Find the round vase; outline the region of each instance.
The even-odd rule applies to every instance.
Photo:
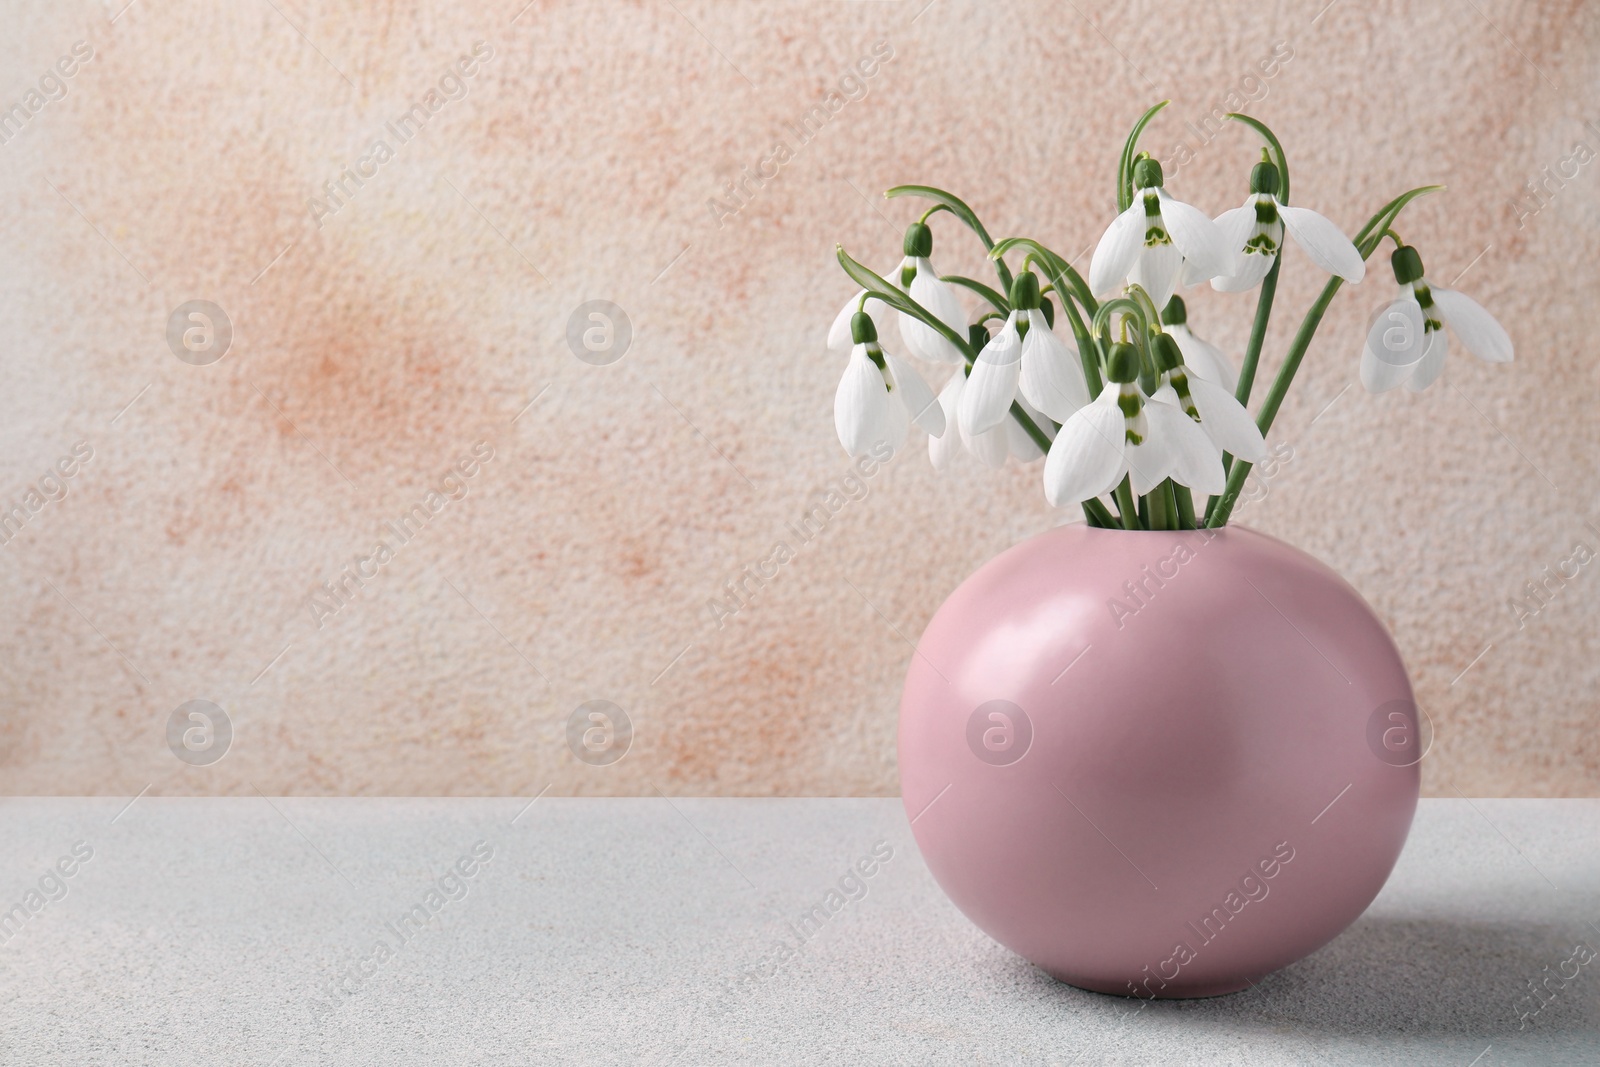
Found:
[[[1418,800],[1423,741],[1407,673],[1390,635],[1358,593],[1329,568],[1296,548],[1247,528],[1172,532],[1105,530],[1076,524],[1053,529],[1000,554],[964,582],[942,605],[923,633],[903,691],[898,740],[903,799],[919,849],[944,892],[979,928],[1063,982],[1104,993],[1143,997],[1201,997],[1236,991],[1324,945],[1358,917],[1380,891],[1404,844]]]

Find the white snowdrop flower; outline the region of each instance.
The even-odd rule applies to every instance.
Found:
[[[1001,328],[980,351],[962,395],[961,420],[966,431],[979,434],[1003,423],[1014,401],[1026,400],[1034,409],[1061,423],[1090,400],[1076,349],[1054,333],[1043,309],[1038,278],[1032,271],[1022,271],[1013,281],[1011,295],[1012,309]]]
[[[1020,359],[1019,400],[1030,414],[1042,414],[1057,422],[1063,422],[1091,400],[1077,346],[1055,334],[1042,308],[1026,311],[1028,328],[1023,338]]]
[[[1246,462],[1256,463],[1266,458],[1267,450],[1264,438],[1255,421],[1231,391],[1201,376],[1188,374],[1185,359],[1175,338],[1169,332],[1154,336],[1152,343],[1162,383],[1152,398],[1175,405],[1197,423],[1219,452],[1227,452]]]
[[[1220,493],[1226,485],[1220,452],[1200,426],[1178,406],[1163,397],[1145,399],[1136,381],[1138,357],[1130,344],[1117,344],[1108,361],[1108,382],[1100,396],[1067,419],[1054,439],[1043,470],[1046,499],[1055,507],[1075,504],[1109,493],[1127,476],[1134,495],[1145,495],[1169,478],[1200,493]]]
[[[851,325],[855,341],[835,398],[835,426],[841,443],[852,458],[864,455],[878,442],[886,443],[898,452],[913,421],[935,438],[945,433],[946,424],[943,410],[924,380],[908,362],[880,348],[872,320],[866,313],[857,313]]]
[[[1234,258],[1217,225],[1205,213],[1166,194],[1160,165],[1154,159],[1145,157],[1134,166],[1134,202],[1111,223],[1095,249],[1090,266],[1089,287],[1098,298],[1110,295],[1126,283],[1141,285],[1158,308],[1166,305],[1182,277],[1201,281],[1232,271]]]
[[[1449,350],[1444,326],[1448,325],[1471,353],[1488,362],[1502,363],[1514,360],[1513,342],[1502,326],[1478,303],[1458,291],[1428,285],[1421,259],[1413,246],[1402,245],[1391,255],[1391,265],[1400,288],[1398,297],[1377,319],[1369,332],[1360,363],[1360,378],[1369,392],[1383,392],[1402,383],[1418,393],[1434,382],[1441,373]]]
[[[1263,161],[1253,167],[1250,184],[1252,194],[1243,206],[1225,212],[1216,219],[1234,263],[1233,271],[1212,279],[1212,287],[1218,291],[1239,292],[1250,290],[1261,283],[1280,255],[1283,238],[1286,231],[1318,267],[1353,284],[1364,278],[1365,264],[1357,248],[1333,222],[1312,210],[1285,205],[1277,199],[1281,177],[1275,164]],[[1192,283],[1201,280],[1191,275],[1187,280]]]
[[[1236,393],[1238,374],[1232,363],[1220,349],[1193,334],[1186,322],[1186,305],[1181,297],[1175,295],[1163,309],[1162,318],[1166,332],[1172,336],[1178,345],[1185,365],[1194,375],[1223,387],[1230,393]]]
[[[888,279],[959,336],[966,331],[966,316],[953,286],[942,280],[928,258],[932,248],[931,228],[919,222],[909,226],[904,241],[905,257]],[[937,330],[911,314],[899,310],[891,317],[898,321],[902,344],[908,353],[923,360],[961,365],[965,362],[959,348]],[[836,316],[828,334],[828,348],[847,352],[852,346],[851,319],[865,290],[859,290]],[[888,307],[881,305],[867,308],[881,337],[890,317]]]
[[[916,302],[960,337],[966,329],[966,316],[953,287],[941,279],[929,260],[932,250],[932,232],[925,223],[917,222],[908,227],[903,243],[904,255],[896,282]],[[915,317],[902,311],[899,316],[902,341],[907,352],[926,361],[963,365],[965,361],[958,347],[937,330]]]

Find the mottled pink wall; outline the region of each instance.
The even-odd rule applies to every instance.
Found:
[[[830,258],[835,241],[886,270],[917,205],[876,195],[892,183],[923,180],[965,194],[997,234],[1033,233],[1078,261],[1108,220],[1116,153],[1129,122],[1154,99],[1174,100],[1148,134],[1176,193],[1215,212],[1240,202],[1254,143],[1231,127],[1174,169],[1174,147],[1235,89],[1287,142],[1297,200],[1354,229],[1385,199],[1424,180],[1451,186],[1402,220],[1436,277],[1477,295],[1513,332],[1518,362],[1491,368],[1457,352],[1442,383],[1419,397],[1351,388],[1366,319],[1390,294],[1385,268],[1338,298],[1274,432],[1294,453],[1239,519],[1299,544],[1342,570],[1392,626],[1438,734],[1424,777],[1432,794],[1593,795],[1600,784],[1600,566],[1586,566],[1520,628],[1509,602],[1581,542],[1598,550],[1600,167],[1572,160],[1578,143],[1600,149],[1599,16],[1580,5],[1339,3],[1055,5],[691,2],[384,5],[251,0],[226,5],[112,0],[108,5],[33,3],[11,13],[0,51],[0,103],[18,102],[81,39],[95,53],[0,151],[0,313],[8,387],[0,397],[0,499],[14,500],[80,441],[94,454],[0,551],[0,783],[8,793],[511,793],[894,794],[895,703],[912,642],[945,593],[993,553],[1064,518],[1045,507],[1035,466],[932,474],[919,450],[895,459],[748,605],[718,627],[707,605],[850,467],[832,435],[831,400],[841,364],[821,339],[848,287]],[[382,526],[441,488],[458,493],[334,615],[307,599],[386,535]],[[208,768],[181,764],[166,745],[168,715],[191,698],[225,707],[235,730],[228,756]],[[567,748],[567,716],[590,699],[626,708],[637,736],[620,763],[589,767]],[[214,365],[181,363],[164,339],[169,314],[194,298],[216,302],[233,322],[232,349]],[[603,298],[627,311],[633,345],[610,366],[578,361],[564,340],[573,309]],[[483,59],[415,136],[378,164],[370,145],[480,40]],[[1267,350],[1273,363],[1321,280],[1291,253]],[[1190,303],[1195,328],[1238,352],[1250,305],[1202,291]],[[809,144],[788,130],[877,47],[875,72]],[[783,140],[793,156],[736,211],[707,205]],[[981,274],[979,250],[944,217],[935,228],[941,269]],[[372,175],[337,209],[307,206],[348,165]],[[474,477],[444,479],[482,441]]]

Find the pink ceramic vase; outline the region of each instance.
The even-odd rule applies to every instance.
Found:
[[[944,891],[983,931],[1064,982],[1100,992],[1143,997],[1200,997],[1235,991],[1319,948],[1357,918],[1379,892],[1403,847],[1418,799],[1422,741],[1410,683],[1391,637],[1358,593],[1328,567],[1285,543],[1246,528],[1179,532],[1128,532],[1071,525],[1049,531],[1001,554],[963,583],[940,608],[922,635],[903,693],[898,741],[903,798],[920,851]]]

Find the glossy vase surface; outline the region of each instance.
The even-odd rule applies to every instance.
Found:
[[[1404,845],[1417,802],[1424,741],[1405,668],[1387,630],[1357,592],[1326,565],[1287,544],[1247,528],[1177,532],[1116,531],[1069,524],[1002,552],[963,583],[938,610],[919,642],[904,688],[898,732],[902,796],[921,853],[947,896],[983,931],[1062,981],[1100,992],[1143,997],[1199,997],[1239,990],[1324,945],[1358,917],[1381,889]]]

